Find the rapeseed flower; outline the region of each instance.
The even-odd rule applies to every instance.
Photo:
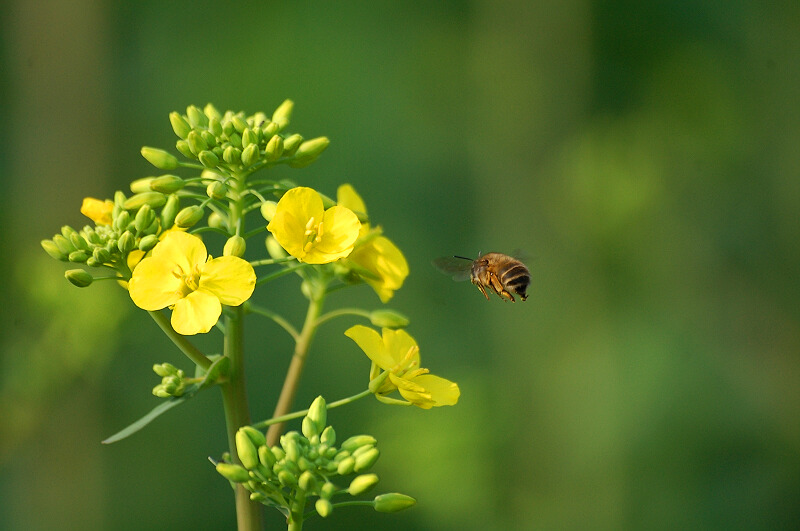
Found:
[[[80,210],[82,214],[89,218],[98,225],[111,225],[113,221],[112,217],[112,213],[114,205],[113,201],[109,200],[104,201],[89,197],[83,199],[82,205]]]

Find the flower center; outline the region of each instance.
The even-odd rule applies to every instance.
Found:
[[[394,374],[402,377],[406,373],[416,368],[419,362],[418,360],[413,359],[419,351],[419,347],[416,345],[412,345],[399,363],[394,367],[391,370]]]
[[[315,217],[312,216],[308,221],[306,225],[304,234],[305,242],[303,248],[303,252],[309,252],[313,246],[321,241],[323,233],[323,221],[316,223]]]
[[[196,264],[188,275],[180,267],[176,267],[172,274],[177,278],[181,279],[183,283],[180,289],[181,296],[185,297],[189,294],[199,289],[200,271],[200,266]]]

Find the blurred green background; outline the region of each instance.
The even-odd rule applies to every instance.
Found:
[[[461,384],[460,404],[431,411],[384,406],[370,399],[328,415],[339,434],[372,433],[380,440],[379,488],[417,496],[418,507],[394,516],[348,507],[306,529],[527,530],[796,529],[800,521],[800,8],[796,1],[597,1],[345,2],[315,3],[42,1],[5,1],[2,13],[0,209],[4,247],[0,353],[0,528],[9,530],[94,529],[235,529],[231,490],[204,459],[225,449],[219,392],[207,392],[161,418],[134,437],[108,447],[99,442],[154,407],[152,363],[168,361],[190,368],[152,323],[111,283],[78,290],[63,280],[64,265],[47,257],[38,244],[65,224],[83,226],[79,205],[84,196],[107,197],[154,170],[138,155],[141,145],[174,147],[168,112],[212,102],[220,109],[271,112],[286,97],[296,101],[291,131],[332,139],[330,149],[311,168],[275,171],[332,195],[340,182],[351,182],[365,199],[373,218],[406,253],[412,274],[390,305],[410,316],[426,367]],[[533,279],[527,303],[487,302],[473,286],[453,283],[429,265],[436,256],[519,249],[529,255]],[[301,406],[322,392],[330,401],[364,389],[367,360],[341,332],[357,320],[339,319],[317,335],[299,398]],[[290,343],[277,325],[253,323],[248,330],[250,402],[255,419],[269,417],[289,356]],[[286,277],[263,300],[298,322],[305,313],[296,278]],[[327,309],[356,303],[375,309],[381,304],[368,287],[332,296]],[[274,530],[282,527],[278,513],[267,513]],[[199,345],[219,348],[207,337]]]

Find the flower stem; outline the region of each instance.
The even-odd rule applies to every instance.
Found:
[[[296,342],[293,356],[289,366],[279,398],[272,417],[280,417],[289,413],[297,390],[309,348],[315,332],[317,320],[322,310],[325,295],[310,300],[305,322]],[[280,422],[270,426],[266,438],[268,447],[275,445],[284,429],[284,423]]]
[[[363,317],[369,320],[371,316],[371,312],[358,308],[343,308],[334,310],[322,315],[317,319],[316,324],[318,326],[334,318],[349,315],[353,315]]]
[[[148,311],[151,317],[180,350],[198,366],[207,371],[213,362],[187,340],[186,337],[175,332],[165,314],[160,311]]]
[[[229,448],[234,462],[239,463],[235,440],[235,434],[240,427],[249,424],[250,420],[246,396],[243,353],[243,307],[231,307],[226,319],[224,346],[224,355],[230,359],[228,381],[219,385],[222,392]],[[241,484],[236,484],[235,496],[238,531],[260,531],[262,527],[262,506],[258,503],[250,500],[249,493]]]
[[[303,417],[309,412],[309,408],[304,410],[298,411],[252,424],[253,427],[260,429],[276,424]],[[327,404],[326,409],[328,410],[351,403],[374,393],[369,389],[366,390],[354,395]]]

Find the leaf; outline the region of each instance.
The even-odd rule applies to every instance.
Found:
[[[126,438],[142,429],[156,418],[171,409],[181,404],[193,396],[198,389],[198,386],[194,385],[189,387],[183,395],[179,397],[173,397],[162,403],[157,406],[147,414],[138,420],[122,430],[108,438],[102,441],[102,444],[111,444]]]

